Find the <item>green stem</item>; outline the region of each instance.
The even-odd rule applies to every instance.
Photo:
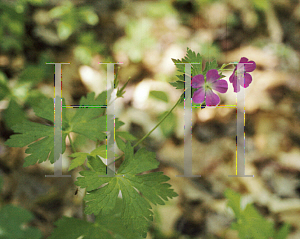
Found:
[[[87,216],[84,211],[85,209],[86,204],[85,206],[85,200],[83,199],[82,202],[82,210],[83,218],[86,222],[87,220]],[[84,197],[83,198],[84,198],[86,194],[86,187],[84,190]]]
[[[179,97],[179,99],[176,103],[166,115],[160,120],[156,126],[141,139],[133,146],[133,148],[137,147],[140,143],[144,141],[156,128],[166,119],[179,103],[181,99]],[[125,153],[123,153],[123,154],[116,158],[115,161],[116,161],[123,157]]]
[[[232,63],[224,64],[223,64],[219,70],[220,71],[221,71],[226,67],[233,64],[238,64],[238,62],[230,62]]]
[[[97,140],[96,143],[96,148],[98,148],[99,147],[101,142],[99,141],[101,140]]]
[[[130,76],[127,81],[123,86],[124,87],[120,87],[122,88],[118,91],[122,92],[125,88],[129,82],[131,78]]]
[[[156,128],[167,118],[179,103],[180,102],[180,98],[176,103],[171,109],[159,122],[156,126],[141,139],[133,146],[133,148],[137,147],[140,143],[144,141]]]
[[[218,70],[221,71],[226,67],[229,65],[230,65],[230,63],[228,64],[223,64],[221,68]]]
[[[120,157],[115,158],[114,162],[115,161],[116,161],[120,159],[124,156],[125,153],[124,153],[119,156]],[[111,164],[114,163],[113,161]],[[109,163],[108,167],[110,165]]]
[[[82,203],[82,212],[84,220],[87,221],[87,216],[84,212],[85,206],[85,202],[83,198]],[[68,136],[70,143],[73,153],[77,152],[75,150],[75,149],[74,145],[71,139],[70,134],[68,134]],[[84,197],[86,194],[86,187],[84,190]]]
[[[87,216],[84,212],[85,206],[85,202],[83,198],[82,203],[82,210],[83,218],[86,222],[87,220]],[[75,150],[75,149],[74,145],[71,139],[70,134],[68,134],[68,136],[70,143],[73,153],[77,152]],[[84,190],[84,197],[86,194],[86,187]]]
[[[76,152],[75,148],[71,139],[70,134],[68,134],[69,141],[73,152],[74,154]]]
[[[116,73],[114,81],[114,89],[116,89],[118,85],[119,81],[118,83],[118,75],[120,68],[121,67],[118,67]]]

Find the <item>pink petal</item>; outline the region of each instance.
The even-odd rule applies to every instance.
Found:
[[[237,71],[237,75],[241,74],[244,75],[245,71],[245,69],[244,64],[240,63],[238,63],[236,67]]]
[[[233,86],[234,90],[234,92],[239,92],[240,90],[240,82],[238,82],[238,79],[236,75],[231,75],[229,79]]]
[[[203,86],[205,84],[204,77],[202,74],[201,74],[194,76],[192,79],[192,88],[199,88]]]
[[[228,84],[226,80],[220,80],[216,81],[214,84],[213,82],[212,89],[217,91],[221,93],[226,93],[228,88]]]
[[[234,79],[236,76],[235,77],[236,67],[233,72],[233,73],[229,78],[230,83],[232,83]]]
[[[235,93],[236,91],[236,93],[240,91],[240,84],[235,84],[237,85],[233,85],[234,91]]]
[[[237,78],[237,84],[239,85],[243,85],[244,83],[244,78],[245,74],[244,70],[244,66],[240,65],[239,64],[238,68],[241,67],[242,67],[242,68],[238,70],[236,78]]]
[[[212,90],[208,89],[207,88],[206,95],[206,105],[211,106],[215,106],[219,104],[220,103],[220,99],[218,95],[213,92]]]
[[[202,103],[204,100],[205,96],[205,92],[204,88],[200,87],[202,88],[200,88],[196,91],[194,93],[192,98],[193,102],[199,104],[197,103]]]
[[[206,81],[212,83],[213,83],[218,80],[221,76],[219,75],[217,70],[216,69],[213,69],[209,70],[206,74]]]
[[[251,72],[255,70],[256,68],[256,63],[253,61],[247,61],[249,60],[245,57],[242,57],[239,63],[248,63],[246,64],[242,64],[245,65],[245,71],[247,72]],[[249,64],[250,63],[252,64]]]
[[[242,57],[239,62],[240,63],[247,63],[248,62],[248,58],[244,57]]]
[[[249,61],[248,64],[245,64],[245,71],[247,72],[251,72],[255,70],[256,68],[256,63],[253,61]],[[252,64],[249,64],[250,63]]]
[[[245,74],[244,76],[241,75],[240,77],[238,76],[237,84],[245,88],[247,88],[250,84],[252,81],[252,76],[250,74],[246,73]]]
[[[244,84],[241,85],[245,88],[247,88],[249,86],[252,81],[252,76],[250,74],[246,73],[245,75]]]
[[[237,76],[234,74],[232,74],[229,79],[230,83],[232,83],[234,90],[234,92],[237,92]]]

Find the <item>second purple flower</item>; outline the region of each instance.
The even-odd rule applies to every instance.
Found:
[[[213,90],[217,91],[221,93],[226,93],[228,88],[228,84],[226,80],[217,80],[221,77],[216,69],[210,69],[206,74],[206,82],[203,75],[201,74],[197,75],[192,78],[192,88],[198,88],[198,90],[194,92],[193,96],[192,98],[193,102],[198,104],[204,102],[202,101],[206,100],[206,105],[209,106],[215,106],[219,104],[220,100],[219,96],[212,91]]]
[[[242,57],[237,65],[234,70],[232,74],[229,79],[230,83],[232,83],[234,90],[234,92],[239,92],[240,90],[240,86],[244,87],[242,88],[247,88],[250,84],[252,81],[252,76],[247,72],[251,72],[255,70],[256,68],[256,63],[253,61],[249,61],[246,57]],[[245,63],[243,64],[240,63]]]

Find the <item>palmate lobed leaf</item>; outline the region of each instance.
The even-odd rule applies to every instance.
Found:
[[[24,167],[45,161],[49,159],[52,164],[58,159],[59,155],[54,158],[54,126],[36,123],[25,120],[23,123],[15,125],[12,128],[16,134],[12,135],[4,144],[11,147],[22,147],[29,145],[25,152],[30,155],[25,158]],[[64,107],[62,110],[62,152],[63,154],[66,148],[65,141],[68,133],[72,132],[80,134],[94,141],[103,141],[106,137],[105,133],[106,129],[106,115],[103,115],[105,108],[82,108],[76,109],[76,112],[72,118],[69,113]],[[34,111],[37,116],[49,121],[53,124],[54,122],[54,108],[53,99],[48,99],[44,98],[41,103],[33,107]],[[82,97],[79,104],[87,106],[93,106],[106,105],[106,91],[103,91],[96,99],[94,92],[87,94],[87,97]],[[115,128],[118,129],[124,123],[115,118]],[[65,105],[64,98],[62,104]]]
[[[228,200],[228,206],[231,207],[234,212],[235,215],[238,219],[240,216],[241,210],[240,205],[241,199],[241,195],[230,189],[227,189],[225,192],[225,196]]]
[[[129,230],[124,223],[124,220],[121,216],[122,206],[120,203],[121,199],[118,198],[117,205],[111,213],[110,215],[97,215],[95,218],[95,223],[91,223],[80,219],[65,217],[65,216],[60,219],[55,223],[56,227],[53,232],[49,239],[78,239],[79,237],[83,239],[98,239],[133,239],[131,238],[137,239],[142,238],[135,231]]]
[[[96,239],[114,239],[115,237],[110,233],[108,231],[104,226],[100,225],[96,225],[92,223],[78,219],[74,218],[66,217],[64,216],[56,222],[55,223],[56,227],[53,232],[49,239],[76,239],[80,237],[87,239],[91,238]]]
[[[121,151],[125,152],[126,147],[126,143],[122,140],[124,139],[128,141],[132,141],[137,140],[135,136],[134,136],[128,132],[124,131],[117,131],[115,135],[115,137],[116,143],[118,147]]]
[[[141,237],[145,237],[148,229],[148,224],[153,218],[152,208],[150,203],[163,205],[166,201],[174,197],[178,196],[170,187],[166,182],[170,179],[161,172],[156,172],[139,175],[137,174],[157,168],[159,163],[155,158],[155,154],[144,149],[140,149],[135,155],[133,152],[133,147],[127,142],[125,152],[125,159],[118,171],[119,177],[101,177],[101,175],[105,175],[106,167],[101,160],[89,156],[88,159],[94,171],[84,171],[80,173],[83,177],[79,177],[76,185],[87,189],[88,194],[85,196],[86,204],[85,214],[105,215],[110,214],[116,206],[118,198],[119,192],[121,192],[122,198],[121,202],[122,208],[121,214],[126,227],[136,233]]]
[[[273,223],[267,220],[260,215],[253,206],[253,205],[248,204],[243,212],[242,212],[234,229],[238,230],[240,239],[245,239],[249,238],[258,239],[268,239],[273,237],[274,231],[273,227]]]
[[[156,99],[164,102],[168,102],[169,100],[169,98],[167,94],[163,91],[153,91],[155,90],[149,92],[149,96]]]
[[[178,81],[174,82],[170,82],[170,84],[178,89],[184,89],[184,83],[185,81],[184,76],[185,72],[185,68],[184,64],[175,64],[178,63],[201,63],[199,64],[192,64],[192,70],[191,68],[192,76],[192,77],[201,74],[205,76],[208,70],[215,69],[219,68],[218,67],[217,61],[215,59],[210,62],[206,62],[206,64],[204,69],[202,72],[202,66],[203,62],[202,57],[199,53],[196,54],[195,52],[188,48],[187,49],[187,53],[185,57],[180,60],[181,59],[172,59],[172,60],[176,66],[177,70],[177,71],[182,74],[177,75]]]
[[[74,153],[70,155],[69,156],[69,157],[73,157],[74,158],[71,162],[70,166],[68,170],[69,171],[82,165],[83,165],[86,159],[89,154],[87,153],[79,152],[75,152],[77,153]]]
[[[42,237],[41,232],[36,228],[29,227],[25,228],[24,229],[23,224],[28,223],[33,217],[33,215],[28,211],[22,208],[11,205],[4,205],[0,210],[0,238],[3,239],[22,239],[24,238],[39,239]]]
[[[184,89],[184,81],[179,80],[179,81],[174,82],[170,82],[171,85],[175,87],[177,88],[175,89]],[[184,78],[184,76],[181,77]],[[177,77],[179,77],[178,75]]]
[[[231,228],[238,231],[240,239],[267,239],[271,238],[278,239],[286,239],[289,233],[289,228],[290,228],[289,224],[284,224],[277,232],[274,227],[274,223],[266,219],[260,215],[253,205],[248,204],[244,210],[241,209],[241,194],[237,193],[230,189],[225,190],[225,195],[228,200],[228,206],[232,208],[235,214],[236,218],[236,222],[232,223]]]
[[[208,62],[210,61],[206,62],[206,63],[205,67],[203,71],[203,75],[206,75],[207,72],[212,69],[217,69],[218,67],[218,65],[216,59],[212,60],[214,61]]]
[[[92,153],[77,152],[70,155],[68,156],[74,158],[71,162],[70,166],[68,170],[69,171],[82,165],[83,165],[88,155],[89,156],[96,157],[97,155],[104,159],[106,159],[107,153],[106,145],[101,145],[90,152]],[[132,135],[130,133],[121,131],[117,131],[116,134],[116,141],[118,146],[122,151],[122,148],[124,153],[126,145],[125,142],[119,137],[121,137],[128,140],[129,141],[136,140],[136,138]],[[116,157],[119,157],[117,156],[119,155],[115,154]],[[119,142],[121,141],[122,143]]]
[[[198,52],[197,54],[193,51],[191,49],[187,48],[187,53],[185,57],[180,60],[178,59],[172,59],[172,60],[176,66],[176,67],[178,71],[179,72],[184,74],[185,72],[185,65],[183,64],[175,64],[178,63],[201,63],[199,64],[192,64],[192,75],[194,76],[200,74],[202,74],[202,57]]]
[[[25,152],[30,155],[25,158],[24,167],[34,164],[38,162],[43,162],[49,159],[51,163],[58,159],[54,159],[54,127],[50,125],[46,125],[28,121],[29,120],[25,120],[20,124],[18,124],[12,127],[15,133],[20,133],[11,136],[4,144],[11,147],[23,147],[29,145]],[[53,123],[54,121],[54,110],[53,100],[44,98],[41,102],[39,106],[34,106],[34,110],[37,116],[41,117]],[[67,135],[63,129],[62,134],[62,151],[64,152],[66,147],[65,143],[65,139]],[[63,115],[63,123],[67,121],[65,113]]]

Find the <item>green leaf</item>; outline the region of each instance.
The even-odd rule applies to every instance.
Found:
[[[269,0],[252,0],[253,3],[256,9],[257,8],[259,10],[267,11],[269,8]]]
[[[35,105],[33,105],[33,109],[36,115],[37,116],[45,119],[53,123],[54,123],[54,100],[51,98],[43,98],[39,104]],[[63,103],[64,105],[64,101],[63,99]],[[63,112],[65,111],[63,108]],[[64,122],[64,119],[63,120]]]
[[[22,82],[30,82],[37,83],[43,80],[45,73],[45,68],[38,65],[37,66],[33,65],[29,65],[23,70],[19,78],[19,81]]]
[[[289,232],[289,225],[287,224],[283,225],[278,232],[275,231],[273,222],[266,219],[258,213],[254,206],[248,203],[244,210],[241,209],[240,204],[241,195],[235,192],[230,189],[225,190],[225,195],[228,200],[228,206],[232,208],[236,216],[236,222],[232,224],[231,228],[238,231],[240,239],[267,239],[271,238],[278,239],[285,239]]]
[[[175,64],[176,63],[201,63],[199,64],[192,64],[192,76],[199,75],[197,74],[202,74],[202,57],[199,53],[197,54],[193,51],[191,49],[187,48],[187,53],[185,57],[180,60],[178,59],[172,59],[172,61],[173,61],[176,66],[177,70],[181,73],[185,73],[185,69],[184,64]]]
[[[98,23],[99,19],[97,15],[93,10],[88,7],[82,7],[81,9],[80,7],[79,13],[85,22],[89,24],[90,25],[96,25]]]
[[[88,106],[102,106],[100,105],[106,106],[106,91],[104,91],[95,98],[95,94],[94,92],[88,93],[86,97],[84,95],[80,100],[79,105],[83,107],[81,108],[77,108],[74,116],[72,119],[73,124],[77,122],[82,122],[90,120],[98,116],[103,114],[105,112],[105,108],[88,108]]]
[[[53,126],[49,126],[31,122],[26,121],[21,124],[13,126],[13,130],[17,133],[22,133],[20,134],[16,134],[11,136],[9,140],[6,141],[5,145],[12,147],[23,147],[29,144],[28,148],[26,149],[25,153],[30,154],[25,159],[24,167],[34,164],[38,162],[44,162],[49,158],[50,162],[53,163],[59,158],[54,158],[54,132]],[[62,153],[64,152],[66,147],[65,143],[65,139],[67,135],[65,132],[62,132]],[[35,140],[40,139],[39,141]],[[37,142],[32,143],[33,141]]]
[[[70,123],[70,127],[73,132],[83,135],[92,140],[95,141],[99,140],[100,142],[106,138],[105,130],[106,132],[106,117],[105,115],[98,117],[103,114],[106,108],[93,108],[88,106],[106,106],[106,91],[103,91],[95,100],[95,92],[89,93],[86,97],[82,97],[79,103],[83,108],[77,108],[75,114]],[[116,125],[117,128],[117,122]]]
[[[268,239],[273,237],[273,223],[268,221],[259,214],[256,210],[253,205],[248,204],[243,212],[239,221],[238,226],[239,235],[241,239],[245,238],[245,239],[249,237],[255,239]]]
[[[14,125],[22,123],[25,119],[25,113],[22,109],[16,102],[14,99],[11,99],[11,100],[8,107],[4,112],[4,119],[5,123],[8,128],[12,128]]]
[[[131,147],[129,143],[127,143],[125,153],[125,159],[124,161],[118,170],[119,175],[120,174],[128,174],[126,173],[135,174],[142,173],[142,172],[154,169],[158,167],[159,166],[159,162],[155,159],[155,153],[148,151],[147,150],[143,148],[138,150],[134,156],[133,153],[133,148]]]
[[[25,152],[32,155],[28,155],[25,159],[24,167],[35,164],[37,162],[44,162],[49,158],[50,162],[53,163],[58,159],[59,155],[54,159],[54,130],[53,126],[36,123],[26,120],[22,123],[16,125],[12,127],[15,133],[21,133],[12,135],[4,144],[11,147],[23,147],[29,145]],[[44,98],[38,107],[34,106],[34,110],[37,116],[41,117],[50,121],[54,122],[54,110],[53,100]],[[66,149],[65,140],[67,134],[63,129],[62,134],[62,154]],[[63,114],[63,122],[67,121],[65,114]]]
[[[98,155],[104,158],[106,158],[106,152],[107,148],[106,150],[106,145],[102,145],[98,147],[92,151],[89,155],[95,157],[97,156],[95,155]]]
[[[286,239],[290,231],[290,229],[291,225],[286,223],[275,233],[274,239]]]
[[[128,132],[122,131],[117,131],[116,134],[116,142],[119,149],[124,152],[126,147],[126,144],[123,139],[127,140],[128,141],[132,141],[137,140],[137,138]]]
[[[66,217],[65,216],[60,219],[55,223],[56,227],[53,232],[49,239],[76,239],[80,237],[84,239],[94,238],[105,239],[130,239],[134,238],[137,239],[141,238],[139,234],[127,227],[126,226],[122,217],[121,216],[121,211],[123,210],[121,202],[122,201],[119,197],[117,200],[116,207],[112,211],[111,215],[97,215],[95,219],[95,223],[92,223],[78,219]],[[68,234],[68,232],[72,227],[72,232]]]
[[[33,5],[40,6],[46,3],[44,2],[47,0],[27,0],[28,2],[29,3]]]
[[[69,37],[73,32],[72,26],[69,24],[63,21],[61,21],[58,23],[58,27],[57,29],[59,38],[63,40],[65,40],[69,38]]]
[[[49,17],[53,18],[57,18],[62,17],[62,16],[68,14],[72,9],[73,11],[73,4],[71,2],[67,2],[63,5],[52,8],[49,12]]]
[[[101,117],[93,119],[88,121],[84,120],[77,122],[73,124],[71,122],[71,126],[72,132],[74,132],[83,135],[92,140],[95,141],[99,140],[100,141],[106,139],[106,134],[102,132],[106,131],[106,116],[101,116]],[[96,109],[93,109],[89,108],[90,111],[92,111]]]
[[[150,91],[150,94],[149,92],[150,97],[152,97],[162,101],[167,102],[169,101],[168,97],[166,93],[162,91]]]
[[[24,209],[19,207],[17,207],[10,205],[5,205],[0,211],[0,239],[22,239],[26,238],[37,239],[41,238],[41,233],[38,229],[34,228],[24,228],[22,225],[29,222],[33,217],[31,213]]]
[[[206,62],[205,68],[203,72],[203,75],[206,75],[207,72],[212,69],[217,69],[218,67],[218,65],[216,59],[212,60],[214,61],[208,62],[210,61]]]
[[[74,53],[75,58],[79,60],[83,63],[87,65],[89,65],[91,61],[92,57],[92,53],[91,49],[87,46],[83,46],[79,45],[75,47],[73,51]]]
[[[0,2],[0,9],[4,12],[9,14],[10,18],[16,20],[20,22],[24,22],[24,15],[26,14],[18,13],[17,13],[15,8],[14,5],[8,4],[4,2]]]
[[[126,139],[124,140],[132,141],[137,140],[137,138],[128,132],[124,131],[117,131],[116,133],[116,137],[120,137]]]
[[[0,71],[0,100],[4,99],[4,98],[10,94],[10,91],[7,82],[8,84],[7,79],[4,73]]]
[[[168,137],[173,133],[176,126],[176,119],[175,115],[171,112],[165,120],[161,123],[160,128],[162,131],[165,137]],[[159,122],[168,112],[167,110],[166,112],[162,113],[158,118]]]
[[[228,200],[228,206],[231,207],[234,212],[236,217],[238,218],[240,217],[241,209],[240,210],[241,195],[230,189],[227,189],[225,192],[225,196]]]
[[[177,75],[177,78],[180,80],[175,82],[170,82],[170,84],[178,89],[184,89],[185,85],[185,68],[183,64],[175,64],[176,63],[200,63],[198,64],[192,64],[191,67],[192,65],[191,73],[192,73],[191,77],[199,74],[203,74],[202,71],[202,57],[199,53],[197,54],[193,51],[188,48],[187,49],[187,53],[185,57],[180,60],[178,59],[172,59],[179,73],[183,73],[179,75]],[[181,105],[184,101],[184,93],[183,93],[180,98],[180,100],[179,104]],[[192,96],[195,89],[192,88]]]
[[[92,223],[78,219],[63,216],[63,217],[56,222],[55,223],[56,227],[53,231],[52,235],[48,238],[51,239],[76,239],[82,236],[82,238],[88,239],[90,238],[101,239],[105,238],[106,239],[114,239],[114,238],[103,225],[97,223],[97,224]]]
[[[185,94],[184,93],[180,96],[180,100],[179,104],[183,103],[185,98]]]
[[[134,230],[130,230],[132,229],[125,226],[127,225],[124,223],[124,219],[121,217],[121,213],[123,209],[122,206],[122,199],[118,198],[116,203],[116,207],[115,207],[110,215],[104,215],[106,216],[101,215],[97,215],[96,218],[96,222],[97,224],[105,226],[106,229],[113,233],[116,239],[122,239],[141,238],[138,233],[137,234]]]
[[[116,137],[116,143],[119,149],[124,152],[126,147],[126,145],[124,141],[119,137]]]
[[[184,85],[185,87],[184,82],[185,81],[178,81],[174,82],[168,82],[173,86],[177,88],[175,89],[184,89]]]
[[[116,130],[119,129],[123,124],[124,126],[124,122],[121,121],[117,118],[115,118],[115,128]]]
[[[68,170],[69,171],[82,165],[83,165],[87,157],[88,153],[77,152],[72,154],[68,157],[74,157],[74,158],[71,162],[70,166]]]
[[[71,118],[64,107],[62,111],[62,153],[64,153],[66,147],[65,143],[65,139],[68,133],[73,132],[84,136],[96,142],[98,140],[103,141],[106,137],[106,116],[102,116],[105,110],[102,108],[92,108],[88,106],[100,106],[106,104],[106,91],[102,93],[94,100],[95,93],[90,93],[85,97],[80,100],[80,105],[83,105],[87,108],[80,108],[76,109],[76,113]],[[24,166],[32,165],[36,163],[45,161],[49,158],[50,162],[53,163],[58,159],[59,155],[54,158],[54,130],[53,125],[47,125],[26,121],[21,124],[18,124],[13,127],[14,132],[19,134],[14,134],[6,141],[5,145],[12,147],[22,147],[29,145],[25,152],[30,155],[25,158]],[[34,105],[33,107],[36,115],[53,123],[54,121],[54,108],[53,99],[48,99],[44,98],[39,105]],[[116,129],[123,125],[124,123],[115,118],[115,125]],[[83,161],[79,159],[74,162],[73,167]],[[63,100],[63,105],[65,105],[64,98]]]
[[[3,184],[3,180],[4,181],[2,176],[0,176],[0,194],[2,189]]]
[[[104,175],[106,167],[101,160],[89,156],[89,160],[92,167],[93,171],[83,171],[79,173],[84,177],[77,177],[76,185],[87,189],[88,194],[85,196],[86,204],[85,213],[88,214],[94,213],[96,215],[104,215],[111,214],[116,206],[118,197],[120,191],[122,195],[121,206],[122,207],[121,216],[127,228],[141,236],[146,237],[149,223],[153,218],[152,208],[150,202],[154,204],[162,204],[170,198],[178,195],[171,189],[169,184],[164,183],[170,179],[161,172],[150,173],[141,175],[137,174],[157,168],[159,163],[155,158],[155,154],[144,149],[140,149],[135,155],[132,146],[127,142],[125,152],[125,159],[118,171],[119,177],[101,177],[98,175]]]

